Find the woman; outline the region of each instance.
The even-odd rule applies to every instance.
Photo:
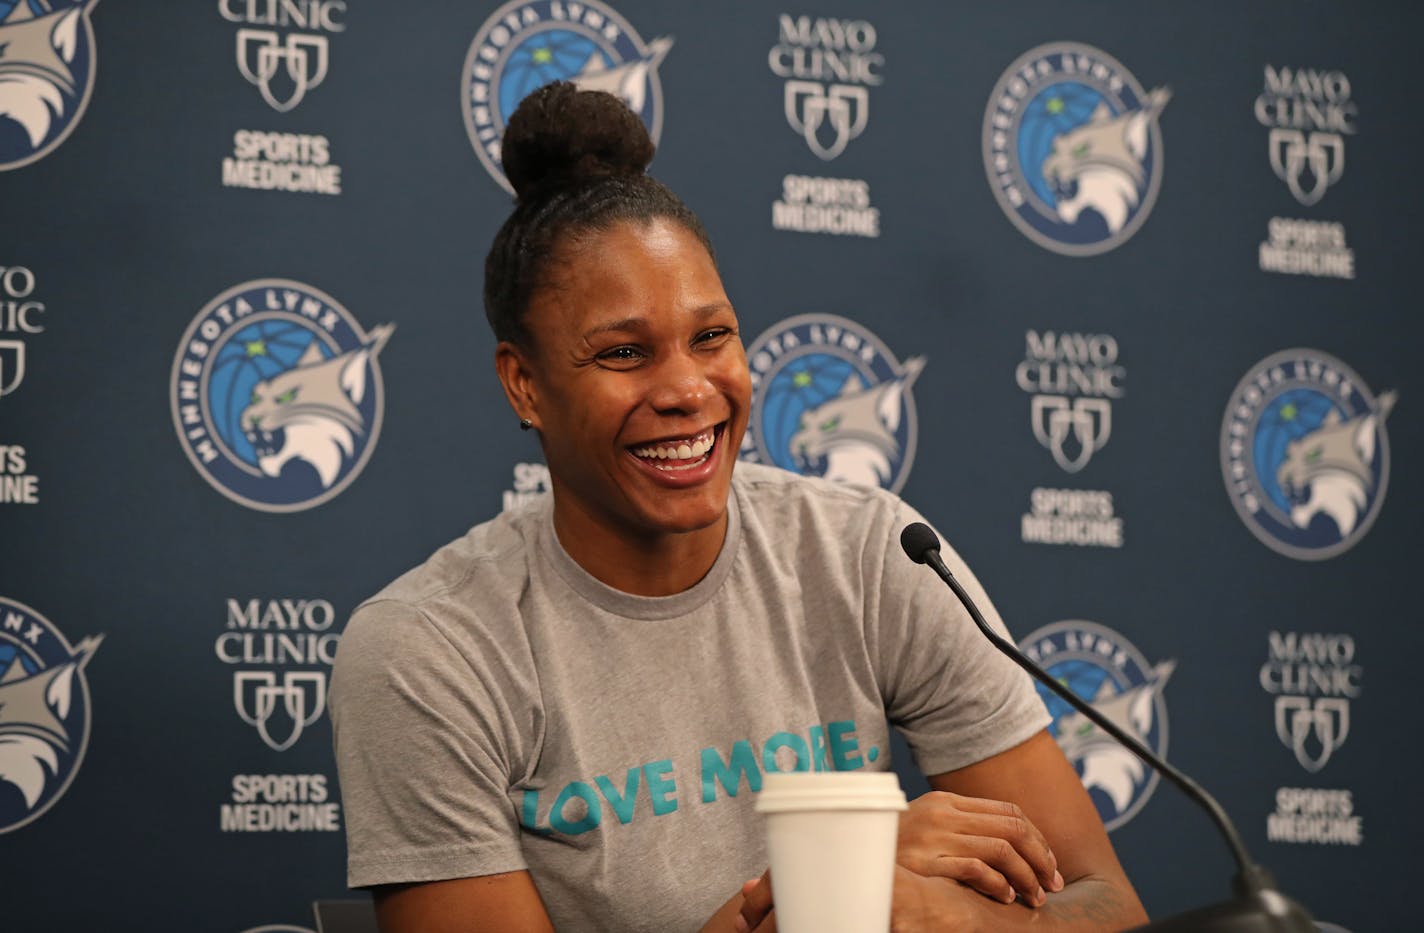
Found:
[[[1120,929],[1143,916],[1077,778],[1043,728],[1047,717],[1027,679],[976,634],[943,588],[899,554],[895,534],[917,515],[886,492],[830,484],[736,461],[752,394],[738,327],[700,222],[670,191],[644,174],[654,149],[638,119],[613,97],[556,84],[535,92],[512,116],[503,143],[504,168],[519,198],[487,257],[485,306],[498,341],[496,369],[521,427],[538,430],[551,477],[552,497],[478,526],[358,608],[343,637],[330,702],[348,826],[350,884],[373,887],[384,931],[604,929],[662,931],[770,929],[771,887],[760,875],[766,861],[753,800],[766,770],[888,768],[889,722],[900,726],[939,793],[917,801],[902,824],[895,911],[900,929],[1005,928],[1032,920],[1040,928]],[[988,602],[954,554],[946,555],[982,601]]]

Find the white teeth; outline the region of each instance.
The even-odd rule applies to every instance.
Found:
[[[634,449],[636,455],[643,458],[665,460],[679,460],[700,459],[712,449],[715,443],[715,431],[709,430],[693,438],[673,443]]]

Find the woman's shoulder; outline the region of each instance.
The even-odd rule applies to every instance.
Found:
[[[429,615],[452,603],[468,607],[476,601],[487,606],[498,605],[503,599],[516,600],[528,582],[528,553],[532,550],[538,522],[542,520],[543,503],[537,502],[503,513],[473,527],[465,534],[441,547],[420,564],[403,573],[358,606],[355,615]]]
[[[819,543],[818,552],[830,548],[868,559],[893,545],[904,522],[916,520],[897,495],[879,488],[834,482],[816,477],[808,477],[767,465],[740,463],[733,474],[742,524],[752,538],[762,537],[778,549],[792,543],[797,550]]]
[[[733,481],[742,498],[742,502],[761,513],[772,512],[788,518],[795,514],[820,515],[853,523],[892,516],[904,505],[896,495],[880,488],[830,481],[822,478],[806,476],[773,466],[745,462],[737,464]]]

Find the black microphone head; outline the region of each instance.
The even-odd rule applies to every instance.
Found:
[[[900,542],[906,554],[912,561],[922,564],[926,563],[931,552],[938,552],[940,548],[940,542],[934,531],[927,524],[920,522],[915,522],[906,526],[902,531],[900,537]]]

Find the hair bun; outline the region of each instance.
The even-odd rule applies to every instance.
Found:
[[[505,175],[521,200],[536,189],[553,184],[570,184],[600,176],[644,173],[656,150],[643,123],[618,97],[603,91],[580,90],[571,82],[561,81],[544,86],[523,99],[510,118],[502,141],[502,162]]]

